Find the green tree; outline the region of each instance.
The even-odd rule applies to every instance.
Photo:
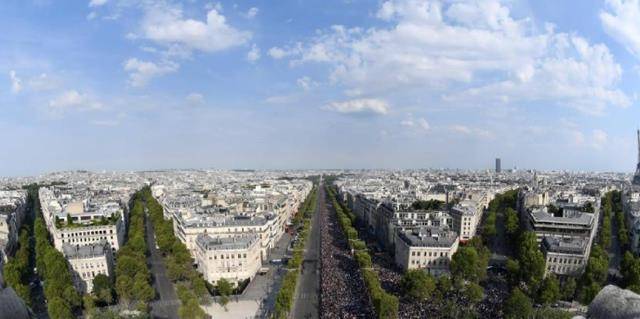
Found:
[[[133,297],[133,292],[132,294],[133,286],[133,279],[126,275],[118,275],[116,281],[116,291],[119,298],[122,301],[126,304],[128,304],[132,301]]]
[[[98,300],[97,301],[104,304],[111,304],[113,301],[113,293],[114,289],[113,284],[110,278],[103,274],[99,274],[94,277],[93,282],[93,293]]]
[[[485,237],[488,239],[492,238],[497,234],[496,223],[497,215],[495,211],[489,211],[489,212],[485,220],[485,222],[483,228],[483,237]]]
[[[608,274],[608,267],[609,263],[608,256],[602,247],[598,245],[594,245],[585,270],[580,280],[580,286],[578,295],[578,299],[582,302],[586,304],[590,303],[591,301],[599,291],[604,283],[606,282]]]
[[[517,286],[520,282],[520,265],[518,261],[513,259],[509,258],[506,263],[507,277],[510,285],[513,286]]]
[[[530,287],[536,289],[544,276],[545,268],[545,260],[537,242],[535,233],[528,231],[521,235],[518,252],[518,257],[520,268],[520,278]]]
[[[514,236],[518,233],[519,229],[519,218],[517,213],[513,208],[509,207],[505,210],[505,225],[506,233],[513,238],[515,238]]]
[[[70,307],[62,298],[55,296],[51,298],[48,298],[48,302],[47,307],[48,313],[51,319],[66,319],[74,317]]]
[[[229,296],[233,293],[233,288],[230,282],[224,278],[222,278],[217,281],[216,285],[216,289],[218,293],[220,296],[220,302],[222,306],[226,306],[229,300]]]
[[[400,285],[404,295],[417,300],[424,300],[430,297],[434,291],[436,287],[435,281],[433,277],[421,269],[419,269],[406,271],[401,280]]]
[[[573,301],[574,295],[575,297],[575,292],[577,285],[576,280],[571,277],[566,280],[565,281],[562,288],[562,298],[565,300],[569,301]]]
[[[155,292],[153,288],[149,284],[147,276],[143,273],[139,273],[134,277],[134,281],[132,289],[132,294],[135,300],[146,302],[152,300],[155,296]]]
[[[436,210],[440,209],[444,207],[444,202],[439,200],[429,200],[425,201],[421,200],[419,200],[412,203],[412,208],[416,210]]]
[[[467,281],[477,282],[482,279],[481,277],[483,270],[486,274],[486,269],[480,269],[481,265],[481,259],[474,247],[469,246],[460,247],[452,256],[451,265],[451,273],[455,280],[469,280]]]
[[[444,295],[452,289],[452,283],[450,277],[446,275],[442,275],[438,277],[437,282],[437,287]]]
[[[467,285],[465,289],[464,294],[469,300],[472,304],[475,304],[479,302],[483,299],[484,293],[484,289],[478,284],[474,282],[472,282]]]
[[[514,288],[511,293],[509,297],[505,302],[503,308],[505,318],[510,319],[517,319],[528,318],[533,312],[533,308],[531,300],[518,288]]]
[[[558,280],[554,274],[549,274],[543,281],[541,287],[539,291],[538,298],[539,302],[543,304],[551,304],[557,301],[561,296],[560,288]]]

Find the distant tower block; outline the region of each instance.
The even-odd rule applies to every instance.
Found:
[[[496,158],[495,161],[495,171],[496,173],[500,173],[501,171],[501,160],[500,158]]]
[[[637,130],[637,134],[638,152],[638,157],[637,166],[632,182],[635,185],[640,186],[640,130]]]

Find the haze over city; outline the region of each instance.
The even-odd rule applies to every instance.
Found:
[[[633,170],[635,151],[634,129],[640,124],[637,103],[640,10],[636,1],[443,1],[278,1],[150,1],[114,0],[71,1],[3,1],[0,12],[0,26],[5,30],[0,37],[0,131],[5,132],[0,160],[0,176],[18,176],[73,169],[140,170],[155,168],[434,168],[491,169],[494,157],[501,157],[505,168],[612,171]]]

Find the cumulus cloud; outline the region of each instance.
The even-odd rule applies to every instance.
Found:
[[[251,49],[247,54],[247,60],[252,63],[260,59],[261,55],[260,50],[255,44],[253,44]]]
[[[9,75],[11,83],[11,91],[14,93],[19,93],[22,89],[22,80],[19,78],[14,70],[9,71]]]
[[[228,24],[226,19],[217,8],[211,8],[208,12],[205,21],[201,21],[187,18],[184,17],[182,9],[178,7],[168,5],[164,3],[159,3],[147,7],[145,15],[141,27],[141,32],[140,36],[147,39],[166,46],[179,45],[191,50],[198,50],[206,52],[214,52],[223,50],[243,44],[251,38],[251,33],[246,31],[242,31],[235,28]]]
[[[346,114],[362,114],[383,115],[387,114],[389,110],[389,106],[385,101],[378,99],[355,99],[339,102],[332,102],[325,106],[325,109],[336,112]]]
[[[617,86],[623,71],[604,44],[593,44],[576,34],[556,32],[549,24],[541,31],[532,20],[513,18],[508,7],[497,0],[441,3],[437,1],[391,0],[381,4],[376,17],[387,22],[388,27],[379,27],[367,29],[333,26],[304,42],[270,48],[269,55],[276,59],[289,58],[291,65],[321,63],[331,66],[330,81],[343,86],[346,91],[357,90],[366,95],[380,95],[417,89],[425,94],[453,104],[492,104],[542,102],[570,107],[589,114],[600,114],[609,106],[627,107],[631,101]]]
[[[283,49],[277,47],[273,47],[268,50],[269,57],[270,56],[275,59],[281,59],[291,54],[288,52]]]
[[[600,19],[604,29],[607,34],[620,43],[631,53],[640,59],[640,2],[637,0],[607,0],[605,8],[600,13]]]
[[[97,110],[102,108],[102,104],[93,98],[86,94],[81,93],[75,90],[68,90],[58,95],[49,101],[48,105],[52,111],[62,111],[71,109],[86,110]]]
[[[140,60],[136,58],[129,58],[124,64],[124,70],[129,72],[129,84],[135,87],[141,87],[147,84],[149,80],[156,77],[177,71],[179,67],[179,65],[173,62],[167,61],[157,64],[153,62]]]

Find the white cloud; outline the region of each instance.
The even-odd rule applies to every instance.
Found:
[[[89,3],[89,7],[97,7],[105,5],[108,1],[109,0],[91,0]]]
[[[531,102],[562,105],[590,114],[602,113],[608,106],[628,106],[630,102],[626,94],[617,87],[622,75],[622,69],[604,44],[592,44],[574,33],[557,33],[550,24],[540,31],[531,19],[516,19],[512,17],[509,8],[496,0],[472,2],[446,2],[407,0],[392,0],[382,3],[377,15],[391,26],[366,29],[335,26],[321,32],[309,41],[269,49],[269,54],[276,59],[289,58],[292,65],[307,63],[324,63],[331,67],[330,80],[344,87],[344,91],[359,90],[365,95],[385,96],[391,92],[419,92],[435,98],[445,97],[444,102],[474,104],[523,104]]]
[[[9,76],[11,81],[11,91],[14,93],[19,93],[22,89],[22,80],[19,78],[14,70],[12,70],[9,72]]]
[[[248,19],[252,19],[256,17],[259,11],[260,10],[256,7],[252,7],[247,11],[246,16]]]
[[[136,58],[129,58],[124,64],[124,70],[129,72],[129,83],[135,87],[140,87],[146,85],[152,78],[156,77],[177,71],[179,67],[179,65],[173,62],[167,61],[157,64],[152,62],[140,60]]]
[[[94,11],[90,12],[86,17],[87,20],[92,20],[96,18],[97,17],[97,13]]]
[[[62,111],[70,109],[89,110],[97,110],[102,108],[102,104],[89,96],[87,94],[83,94],[75,90],[69,90],[60,94],[54,98],[49,101],[48,105],[52,111]]]
[[[378,99],[356,99],[340,102],[332,102],[325,106],[325,109],[345,114],[371,114],[382,115],[387,114],[389,110],[389,106],[385,101]]]
[[[252,63],[258,60],[261,56],[260,49],[254,44],[253,44],[251,49],[247,54],[247,60]]]
[[[273,47],[268,50],[268,53],[272,58],[277,59],[281,59],[291,54],[288,53],[288,52],[283,49],[277,47]]]
[[[313,88],[318,86],[318,83],[314,81],[309,77],[307,76],[303,76],[305,77],[299,78],[296,81],[297,85],[305,91],[307,91]]]
[[[421,117],[422,118],[414,119],[412,114],[408,114],[408,118],[400,122],[401,125],[408,128],[415,128],[423,131],[427,131],[430,129],[430,125],[426,119]]]
[[[623,45],[626,49],[640,59],[640,2],[637,0],[607,0],[605,9],[600,12],[600,19],[606,33]]]
[[[185,99],[188,104],[193,106],[202,105],[204,102],[204,97],[202,94],[198,93],[189,93],[191,94],[187,95]]]
[[[248,41],[252,37],[250,32],[238,30],[228,24],[225,17],[215,8],[210,9],[207,14],[206,21],[201,21],[192,19],[184,18],[182,10],[178,7],[168,5],[164,3],[157,3],[147,8],[142,24],[141,29],[142,34],[140,36],[166,46],[179,45],[191,50],[198,50],[206,52],[214,52],[223,50],[240,45]]]

